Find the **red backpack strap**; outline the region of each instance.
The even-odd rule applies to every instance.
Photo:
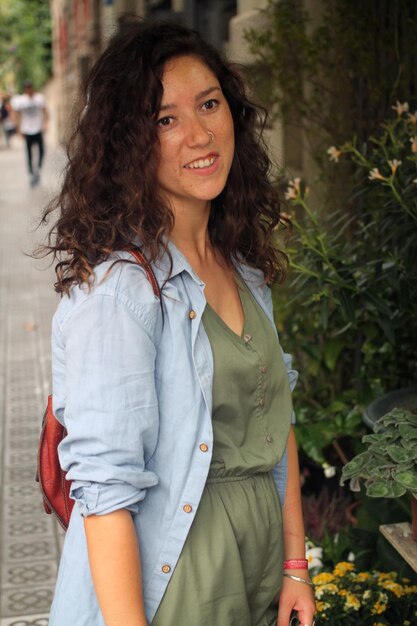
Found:
[[[142,252],[137,248],[129,249],[129,253],[133,255],[138,263],[138,264],[142,266],[146,273],[148,279],[153,289],[155,296],[161,301],[161,295],[159,286],[156,278],[151,266],[146,258]]]

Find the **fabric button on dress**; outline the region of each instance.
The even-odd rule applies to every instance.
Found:
[[[253,337],[249,334],[245,334],[243,337],[245,343],[248,343],[252,338]]]
[[[258,402],[258,405],[262,407],[263,405],[264,407],[264,398],[260,398]]]
[[[261,366],[260,368],[260,372],[263,374],[265,374],[267,371],[267,367],[265,366]]]
[[[272,443],[273,441],[273,440],[272,436],[268,434],[266,437],[266,441],[269,443]]]
[[[209,451],[208,450],[208,445],[204,443],[201,443],[199,446],[200,451],[205,452]]]
[[[170,572],[171,571],[171,567],[167,564],[166,564],[162,566],[162,572],[166,574]]]
[[[189,504],[187,504],[183,506],[183,511],[186,513],[191,513],[192,511],[193,510],[191,505]]]
[[[194,310],[190,310],[189,313],[189,317],[191,320],[195,319],[197,314],[196,313]]]

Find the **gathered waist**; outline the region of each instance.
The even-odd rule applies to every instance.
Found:
[[[271,470],[270,471],[262,472],[246,474],[238,475],[217,475],[214,473],[209,472],[206,482],[206,484],[220,483],[235,482],[242,481],[250,479],[267,479],[271,478],[273,479]]]

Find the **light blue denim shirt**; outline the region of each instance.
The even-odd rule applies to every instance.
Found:
[[[76,287],[61,302],[53,319],[52,338],[53,375],[53,403],[55,415],[66,427],[68,434],[59,447],[60,462],[72,481],[72,496],[76,502],[64,543],[49,626],[104,626],[91,579],[83,521],[83,516],[108,513],[123,508],[131,510],[139,540],[143,573],[143,592],[147,621],[151,622],[177,562],[201,498],[210,464],[213,439],[211,422],[213,363],[211,348],[201,320],[205,306],[204,285],[181,253],[170,243],[173,264],[171,272],[166,254],[152,267],[162,289],[163,313],[143,270],[136,264],[118,263],[109,271],[114,258],[96,267],[96,282],[91,290]],[[236,267],[274,327],[270,289],[265,286],[262,273],[237,262]],[[287,474],[287,459],[285,454],[273,472],[280,498],[284,499]],[[291,367],[291,356],[279,353],[276,358],[284,358],[291,390],[298,375]],[[119,253],[118,257],[133,259],[128,253]]]

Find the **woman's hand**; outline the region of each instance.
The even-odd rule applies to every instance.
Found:
[[[314,594],[312,587],[299,581],[284,577],[282,589],[279,601],[279,609],[277,622],[277,626],[289,626],[290,622],[291,612],[296,610],[300,626],[312,626],[314,620],[315,608]],[[291,570],[290,574],[308,580],[308,575],[306,570]]]

